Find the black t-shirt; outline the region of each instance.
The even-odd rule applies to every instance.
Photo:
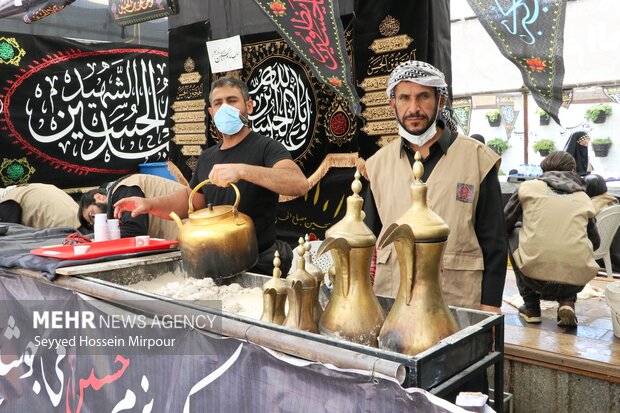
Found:
[[[124,211],[119,220],[120,233],[121,238],[125,238],[144,235],[148,235],[149,218],[149,214],[142,214],[135,217],[131,217],[131,211]],[[118,185],[112,189],[112,194],[108,194],[108,209],[107,214],[109,219],[113,218],[114,209],[113,205],[121,199],[133,196],[144,198],[145,196],[144,192],[137,186],[132,186]]]
[[[221,144],[206,149],[200,156],[193,176],[190,182],[190,187],[194,188],[201,182],[207,179],[212,168],[215,164],[236,163],[241,163],[258,166],[271,167],[281,160],[291,159],[290,154],[282,144],[277,141],[254,132],[250,132],[248,136],[235,146],[224,150],[220,149]],[[259,253],[272,246],[276,239],[275,218],[279,195],[270,190],[243,180],[236,183],[240,193],[239,211],[251,217],[255,226],[257,236]],[[205,194],[205,203],[216,205],[233,205],[236,197],[233,187],[222,188],[210,184],[202,187],[199,191]]]

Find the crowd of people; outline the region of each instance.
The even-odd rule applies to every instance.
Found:
[[[576,293],[597,273],[598,267],[592,256],[599,242],[594,217],[603,209],[619,201],[607,193],[604,178],[593,174],[587,156],[588,135],[584,132],[573,132],[563,151],[552,152],[541,163],[543,174],[537,179],[522,183],[504,208],[498,174],[501,157],[484,144],[484,138],[478,135],[466,136],[458,132],[449,110],[448,87],[443,73],[426,62],[409,61],[398,65],[389,77],[386,91],[401,138],[384,146],[365,162],[369,185],[364,202],[365,222],[378,236],[410,207],[409,191],[415,152],[421,153],[424,170],[422,180],[428,184],[428,206],[445,220],[451,229],[443,259],[441,281],[444,296],[450,305],[500,312],[509,256],[524,303],[518,312],[527,323],[541,322],[540,299],[553,299],[559,302],[557,322],[560,326],[575,327],[577,323],[575,312]],[[235,193],[229,185],[235,183],[244,195],[237,209],[253,219],[258,242],[259,260],[252,272],[271,274],[274,251],[279,251],[283,273],[287,274],[292,258],[291,246],[276,236],[275,217],[279,195],[302,196],[309,190],[308,181],[283,144],[252,131],[248,118],[255,108],[245,83],[236,78],[224,77],[211,84],[209,112],[221,137],[218,144],[206,149],[200,157],[188,186],[156,176],[137,174],[126,176],[85,193],[77,203],[63,191],[51,185],[30,184],[0,189],[0,221],[19,223],[37,228],[68,226],[86,233],[92,232],[95,215],[103,213],[120,220],[121,237],[147,235],[175,240],[179,228],[168,216],[172,212],[186,219],[189,201],[197,211],[211,205],[226,205],[235,203]],[[399,285],[399,269],[393,245],[376,251],[375,292],[395,296]],[[213,185],[205,186],[191,199],[192,189],[206,180]]]

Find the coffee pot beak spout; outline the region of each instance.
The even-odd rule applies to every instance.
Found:
[[[183,226],[183,224],[179,216],[174,212],[170,212],[169,216],[175,221],[179,229],[180,230]]]

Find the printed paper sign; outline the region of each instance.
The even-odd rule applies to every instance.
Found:
[[[240,36],[239,35],[228,38],[215,40],[206,43],[212,73],[219,73],[243,68]]]

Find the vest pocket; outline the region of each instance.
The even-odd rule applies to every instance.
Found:
[[[388,261],[391,254],[392,249],[391,245],[379,250],[378,248],[377,253],[377,264],[386,264]]]

